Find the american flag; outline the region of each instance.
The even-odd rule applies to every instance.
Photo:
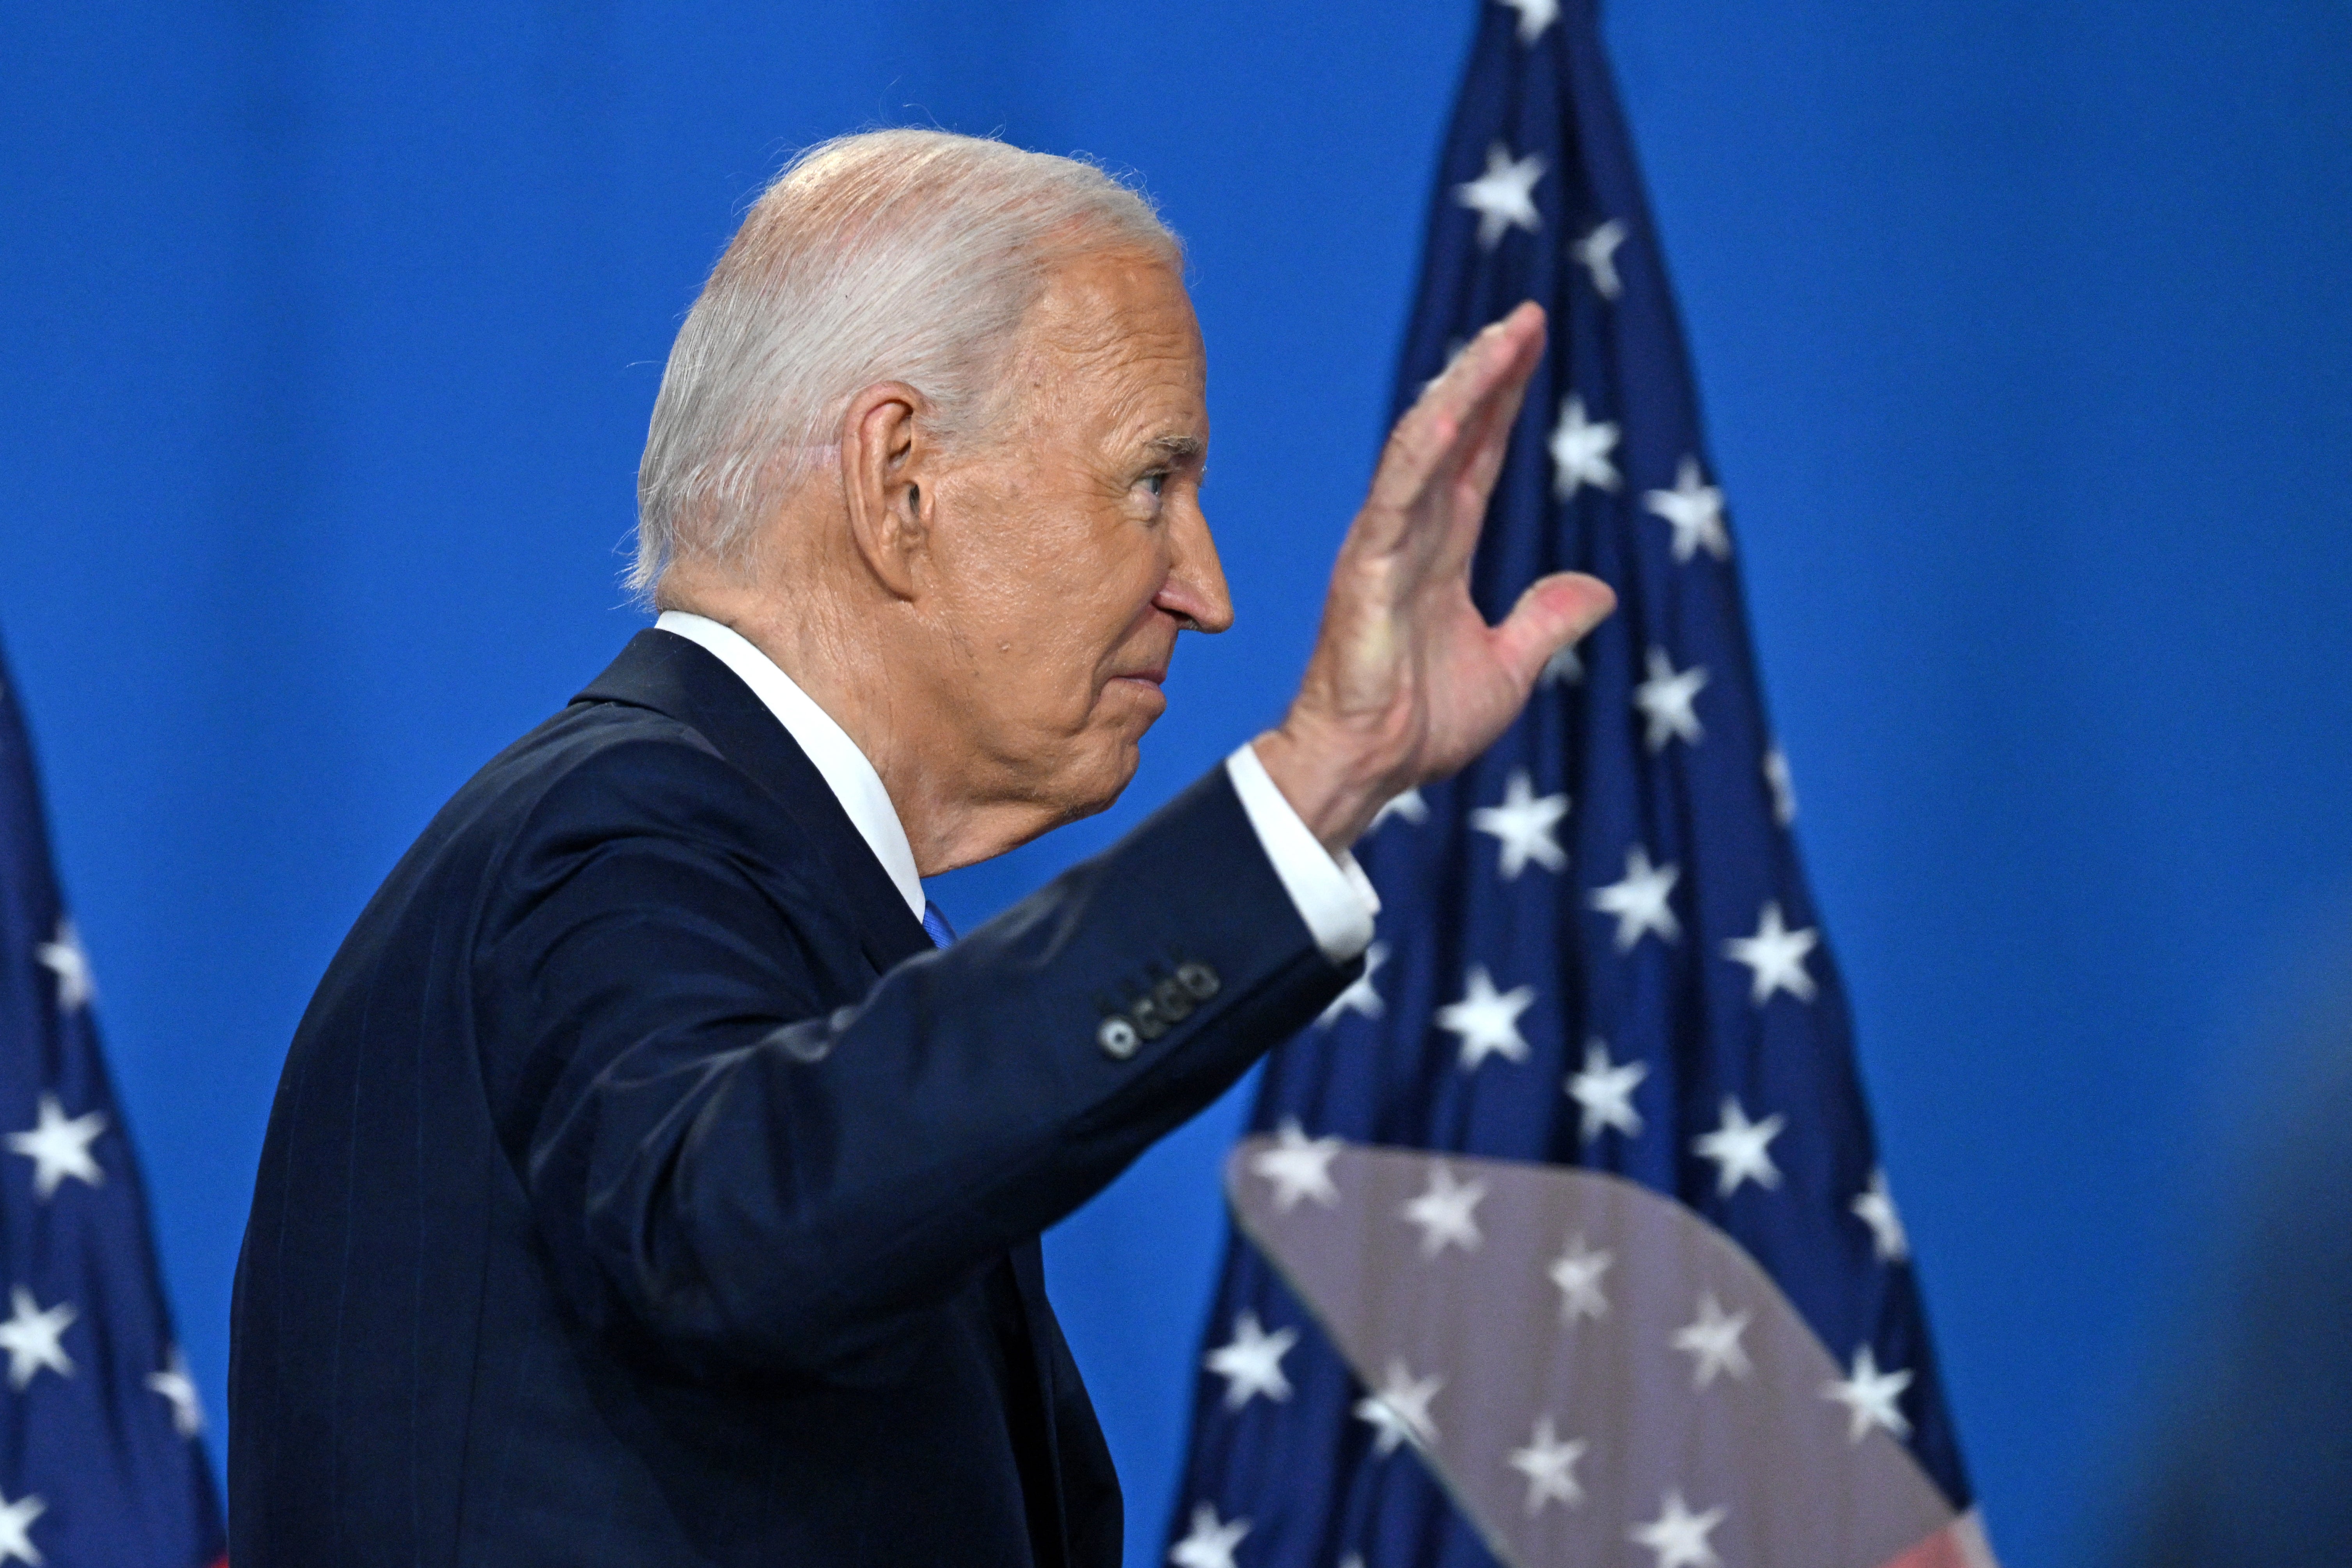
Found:
[[[197,1568],[224,1562],[226,1545],[195,1387],[174,1340],[151,1242],[141,1178],[100,1051],[90,964],[58,889],[26,726],[5,666],[0,666],[0,1262],[5,1268],[6,1317],[0,1323],[6,1384],[0,1407],[0,1563],[50,1568]]]
[[[1935,1365],[1908,1246],[1876,1152],[1855,1067],[1846,1004],[1790,835],[1797,806],[1756,678],[1723,494],[1702,440],[1688,356],[1590,0],[1487,4],[1446,141],[1394,405],[1400,414],[1462,342],[1527,298],[1546,305],[1552,332],[1496,490],[1472,584],[1491,620],[1545,573],[1577,568],[1613,585],[1620,612],[1549,667],[1525,716],[1464,773],[1391,803],[1357,852],[1385,902],[1364,976],[1270,1064],[1226,1182],[1238,1223],[1206,1331],[1189,1458],[1167,1541],[1173,1568],[1534,1568],[1619,1562],[1638,1568],[1989,1563]]]

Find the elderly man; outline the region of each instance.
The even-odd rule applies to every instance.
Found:
[[[1113,848],[952,945],[919,879],[987,858],[1112,802],[1133,774],[1180,630],[1221,631],[1233,612],[1198,498],[1207,440],[1202,350],[1173,239],[1136,195],[1087,165],[941,133],[892,131],[819,147],[769,188],[717,267],[671,353],[642,468],[640,580],[663,612],[573,703],[492,761],[442,811],[367,908],[325,977],[289,1053],[236,1278],[230,1510],[237,1566],[793,1564],[793,1568],[1099,1568],[1118,1561],[1120,1500],[1099,1432],[1042,1289],[1036,1237],[1307,1020],[1359,973],[1374,905],[1346,849],[1388,797],[1462,765],[1511,721],[1549,655],[1607,612],[1609,590],[1585,577],[1546,579],[1490,628],[1465,586],[1482,511],[1543,331],[1531,306],[1483,332],[1400,425],[1339,556],[1317,648],[1289,713]]]

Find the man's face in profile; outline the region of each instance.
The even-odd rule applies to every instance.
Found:
[[[1108,807],[1135,773],[1139,739],[1166,706],[1161,689],[1180,628],[1222,631],[1232,620],[1230,600],[1199,499],[1208,432],[1202,340],[1178,271],[1159,258],[1131,250],[1093,253],[1058,269],[1027,321],[989,432],[948,465],[940,481],[932,558],[941,574],[934,592],[961,668],[942,672],[961,697],[961,740],[1016,792],[1067,820]]]

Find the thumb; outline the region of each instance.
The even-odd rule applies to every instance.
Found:
[[[1605,583],[1583,574],[1559,573],[1539,579],[1524,592],[1507,618],[1493,630],[1496,657],[1515,676],[1522,691],[1530,689],[1548,660],[1560,648],[1583,637],[1615,608],[1616,595]]]

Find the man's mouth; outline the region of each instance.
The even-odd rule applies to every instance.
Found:
[[[1172,661],[1171,655],[1164,654],[1160,658],[1149,664],[1134,666],[1118,671],[1113,676],[1113,679],[1139,681],[1157,688],[1163,685]]]

